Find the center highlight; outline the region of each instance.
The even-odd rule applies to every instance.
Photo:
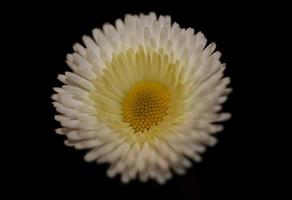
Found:
[[[168,88],[158,83],[149,81],[144,81],[136,84],[131,88],[125,97],[122,102],[122,110],[123,120],[128,123],[129,123],[132,128],[137,132],[144,132],[150,130],[151,127],[157,124],[162,121],[167,112],[170,101],[170,94]]]

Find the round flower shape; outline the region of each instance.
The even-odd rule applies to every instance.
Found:
[[[66,145],[89,150],[84,159],[89,162],[106,163],[110,165],[107,171],[109,177],[120,175],[122,182],[126,183],[135,179],[142,181],[153,179],[162,184],[172,177],[173,173],[184,174],[187,168],[191,167],[193,161],[201,161],[201,155],[207,147],[216,144],[216,139],[213,135],[224,128],[217,123],[229,119],[230,113],[221,113],[222,106],[231,90],[228,86],[230,79],[224,76],[225,64],[220,63],[221,52],[215,51],[216,45],[212,43],[206,46],[207,40],[201,32],[194,33],[194,29],[190,28],[186,29],[182,28],[176,23],[172,23],[169,16],[157,16],[154,12],[147,15],[126,15],[124,21],[120,19],[116,20],[115,25],[105,24],[102,29],[94,29],[92,38],[88,36],[83,36],[84,46],[76,43],[73,47],[75,52],[67,55],[67,64],[73,70],[57,77],[65,85],[53,89],[57,92],[52,97],[54,106],[59,114],[54,117],[63,126],[55,131],[67,136]]]

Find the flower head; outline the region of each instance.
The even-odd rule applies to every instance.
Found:
[[[57,77],[65,84],[61,87],[53,89],[57,92],[52,96],[56,110],[61,114],[54,117],[63,126],[55,131],[67,136],[66,145],[73,146],[77,149],[90,149],[85,156],[85,161],[101,163],[105,162],[110,164],[107,174],[110,178],[120,173],[122,182],[128,182],[133,179],[138,178],[142,181],[155,178],[160,184],[171,178],[173,173],[183,174],[191,165],[191,160],[198,161],[202,160],[200,154],[205,151],[206,147],[215,144],[216,140],[213,134],[222,130],[222,126],[216,123],[230,118],[229,113],[220,113],[222,103],[226,101],[227,95],[231,90],[228,86],[230,79],[222,77],[225,65],[220,62],[220,52],[214,50],[216,46],[213,42],[206,47],[207,41],[201,31],[195,34],[193,28],[183,29],[176,23],[171,24],[170,16],[156,16],[153,12],[148,15],[126,15],[124,21],[120,19],[116,20],[115,25],[105,24],[102,29],[93,29],[93,38],[87,36],[83,37],[84,46],[76,43],[73,47],[75,53],[67,55],[67,63],[73,71]]]

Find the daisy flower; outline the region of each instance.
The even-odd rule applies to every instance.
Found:
[[[221,104],[227,100],[227,96],[231,90],[228,86],[230,79],[223,74],[225,67],[219,60],[221,53],[217,51],[214,43],[207,45],[207,40],[201,32],[195,33],[193,28],[182,29],[177,23],[172,23],[169,16],[156,16],[155,12],[148,15],[126,15],[124,20],[116,19],[115,25],[105,24],[101,29],[93,29],[93,37],[83,36],[84,45],[78,44],[73,45],[74,53],[67,55],[67,64],[73,70],[57,77],[65,85],[53,89],[57,92],[52,97],[54,106],[59,114],[54,117],[63,126],[55,131],[67,136],[66,145],[81,149],[89,149],[84,159],[89,162],[108,163],[109,167],[106,174],[110,177],[120,175],[122,182],[126,183],[135,179],[142,181],[153,179],[162,184],[173,176],[173,173],[184,174],[187,168],[191,167],[192,161],[201,162],[201,154],[205,151],[207,146],[213,146],[216,142],[215,134],[224,128],[217,123],[230,118],[230,114],[220,112],[222,108]]]

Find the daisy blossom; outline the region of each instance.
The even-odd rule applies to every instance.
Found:
[[[65,85],[54,89],[56,93],[52,96],[53,104],[59,114],[54,117],[63,126],[55,131],[67,136],[66,145],[89,150],[84,159],[89,162],[106,163],[110,165],[107,171],[109,177],[120,175],[122,182],[126,183],[136,178],[142,181],[153,179],[162,184],[172,177],[173,173],[184,174],[187,168],[191,167],[193,161],[201,161],[201,154],[205,151],[207,146],[213,146],[216,142],[215,134],[224,128],[217,123],[229,119],[231,114],[221,112],[222,106],[231,90],[228,86],[230,79],[224,76],[225,65],[220,62],[221,53],[215,50],[216,46],[213,42],[207,46],[207,40],[201,32],[195,33],[193,28],[181,29],[177,23],[172,23],[169,16],[157,16],[154,12],[147,15],[126,15],[124,20],[119,19],[115,21],[115,25],[105,24],[101,29],[93,29],[93,37],[83,36],[83,45],[77,44],[73,45],[74,53],[67,55],[67,64],[73,70],[57,77]]]

